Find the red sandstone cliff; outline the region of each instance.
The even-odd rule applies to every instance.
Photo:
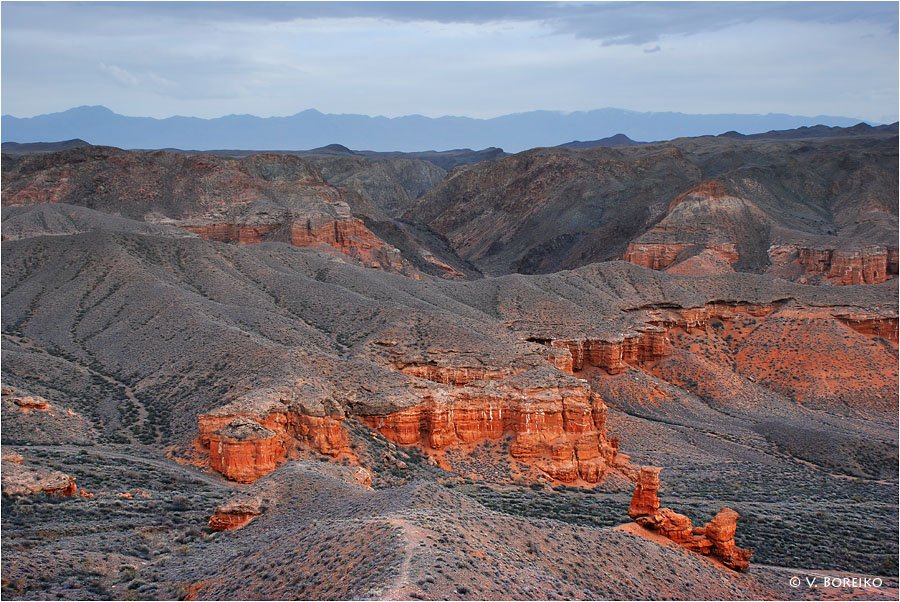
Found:
[[[635,264],[652,270],[663,270],[671,266],[682,252],[692,245],[685,243],[637,243],[631,242],[628,246],[623,258],[627,262]]]
[[[586,339],[572,339],[554,340],[550,342],[551,346],[569,350],[572,357],[572,371],[580,371],[589,365],[602,368],[611,374],[620,373],[627,369],[627,365],[662,358],[668,353],[669,345],[664,329],[649,325],[636,334],[627,334],[612,340]]]
[[[814,282],[821,281],[836,285],[879,284],[897,275],[897,249],[881,245],[869,245],[857,248],[808,247],[794,244],[772,245],[768,251],[773,273],[803,282]]]
[[[607,407],[601,398],[593,392],[585,381],[567,376],[548,365],[520,374],[496,380],[482,380],[464,385],[431,385],[422,390],[422,403],[382,415],[359,415],[360,419],[395,443],[421,446],[434,451],[510,436],[509,454],[518,461],[535,467],[551,478],[565,482],[599,482],[611,467],[628,474],[628,457],[618,453],[617,442],[607,438],[605,430]],[[293,450],[305,448],[335,457],[353,455],[339,416],[308,416],[296,407],[274,400],[230,404],[198,418],[198,447],[209,455],[210,466],[231,480],[251,482],[270,472],[287,459]],[[464,373],[460,379],[465,382],[470,374]]]
[[[417,444],[429,449],[440,450],[452,446],[511,436],[510,453],[516,460],[533,465],[553,479],[565,482],[583,481],[598,482],[610,467],[626,462],[627,458],[617,457],[617,446],[606,438],[605,427],[607,407],[599,396],[592,392],[584,381],[568,377],[548,367],[483,385],[462,387],[430,396],[421,404],[382,416],[364,416],[363,420],[390,440],[400,444]]]
[[[331,217],[324,215],[298,220],[288,217],[283,221],[267,224],[240,223],[184,224],[180,226],[206,239],[221,242],[241,244],[254,244],[269,241],[286,242],[299,247],[325,245],[359,261],[368,267],[402,271],[407,267],[398,251],[377,237],[357,218],[346,216]]]
[[[252,482],[277,468],[296,448],[307,448],[333,457],[352,455],[346,433],[341,423],[342,417],[305,415],[278,400],[274,400],[230,404],[198,417],[198,446],[209,454],[210,467],[232,480],[243,482]]]

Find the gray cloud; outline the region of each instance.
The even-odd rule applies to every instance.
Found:
[[[831,114],[879,120],[896,113],[898,92],[897,7],[896,3],[502,3],[260,3],[232,2],[172,3],[72,3],[4,2],[2,9],[2,112],[25,116],[56,111],[83,104],[104,104],[123,114],[216,116],[231,113],[286,116],[311,107],[330,112],[396,115],[407,114],[489,116],[538,109],[578,111],[610,106],[647,111]]]
[[[105,19],[134,21],[145,17],[180,21],[282,23],[296,20],[330,18],[336,19],[373,18],[396,22],[478,23],[536,21],[547,25],[557,32],[600,41],[608,45],[626,44],[639,45],[657,41],[663,35],[690,35],[762,20],[778,20],[797,23],[842,23],[857,21],[882,24],[891,22],[897,31],[898,4],[893,2],[788,2],[342,2],[90,2],[60,3],[50,2],[6,3],[2,12],[16,13],[19,18],[45,20],[50,16],[69,15],[59,25],[66,26],[88,14],[94,24]]]

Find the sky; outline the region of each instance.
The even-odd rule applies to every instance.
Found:
[[[641,111],[674,111],[688,113],[778,113],[844,116],[889,123],[898,119],[898,2],[762,2],[595,2],[581,3],[511,2],[420,3],[108,2],[47,3],[3,1],[0,111],[20,117],[55,112],[82,105],[105,105],[119,114],[158,117],[177,115],[216,117],[229,114],[284,116],[312,108],[328,113],[489,117],[532,110],[576,111],[612,107]]]

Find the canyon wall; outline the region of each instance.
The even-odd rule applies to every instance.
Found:
[[[198,447],[207,453],[211,468],[232,480],[250,483],[274,470],[289,457],[290,453],[300,448],[310,449],[332,457],[352,456],[346,432],[339,417],[305,415],[276,400],[261,404],[230,404],[198,417]]]
[[[668,354],[669,346],[665,329],[650,325],[637,334],[628,334],[611,340],[587,339],[570,339],[552,340],[549,344],[553,347],[567,349],[572,356],[571,373],[582,370],[589,365],[601,368],[612,374],[621,373],[627,369],[628,364],[658,359]]]
[[[773,273],[806,283],[822,282],[835,285],[878,284],[898,275],[898,249],[879,245],[872,245],[854,249],[813,248],[795,245],[774,245],[767,251]],[[669,271],[674,274],[689,275],[708,275],[730,272],[740,258],[735,243],[708,244],[702,245],[677,242],[656,243],[630,242],[622,260],[648,269]]]
[[[398,251],[384,242],[368,229],[361,220],[353,217],[335,218],[317,216],[313,218],[296,219],[287,216],[283,222],[260,224],[242,223],[178,224],[183,228],[192,232],[205,239],[221,242],[243,244],[254,244],[268,241],[286,242],[299,247],[327,245],[369,267],[401,272],[406,266]]]
[[[644,324],[624,334],[605,338],[529,339],[550,349],[545,366],[530,369],[449,364],[452,355],[437,361],[394,362],[386,367],[426,383],[417,388],[418,403],[387,407],[382,411],[356,409],[352,415],[396,444],[419,446],[433,455],[487,441],[504,441],[513,460],[535,468],[551,479],[568,483],[597,483],[611,468],[631,478],[636,476],[627,456],[618,453],[618,442],[605,434],[607,406],[587,381],[571,376],[594,366],[614,376],[632,367],[653,370],[657,362],[673,355],[671,336],[691,335],[678,346],[701,344],[710,335],[740,339],[755,331],[753,325],[778,321],[798,328],[807,323],[825,323],[839,335],[843,325],[869,337],[897,342],[897,316],[854,312],[845,309],[796,307],[788,302],[762,304],[716,302],[693,308],[641,308],[635,314]],[[274,470],[302,448],[337,458],[353,457],[341,410],[334,415],[315,416],[275,396],[260,401],[232,403],[199,417],[197,445],[208,457],[211,468],[234,481],[251,482]],[[677,539],[684,525],[678,516],[668,516],[660,530]],[[739,366],[740,373],[766,383],[767,376]],[[743,360],[740,354],[728,362]]]
[[[363,422],[397,444],[418,445],[432,452],[509,437],[509,453],[513,459],[536,468],[552,479],[570,483],[578,481],[593,483],[599,482],[610,468],[629,474],[629,457],[618,453],[618,441],[607,438],[605,430],[607,406],[585,381],[565,375],[548,365],[525,373],[496,380],[481,380],[462,385],[432,386],[426,389],[420,404],[384,414],[356,416]],[[266,403],[230,404],[198,418],[197,448],[208,456],[210,467],[230,479],[241,482],[252,482],[275,469],[299,449],[309,449],[334,457],[354,457],[341,417],[307,415],[295,407],[274,400]],[[450,371],[442,380],[449,381],[454,373]],[[463,372],[462,382],[472,376]]]
[[[792,265],[796,265],[801,282],[820,281],[835,285],[849,285],[876,284],[886,281],[898,274],[897,258],[898,252],[897,248],[880,245],[869,245],[858,248],[809,247],[793,244],[772,246],[768,252],[770,262],[776,271],[783,270]]]
[[[609,467],[627,463],[627,459],[618,456],[617,443],[607,439],[605,431],[607,407],[600,397],[591,391],[587,383],[561,375],[545,381],[510,378],[491,385],[463,387],[426,400],[422,404],[382,416],[364,416],[363,421],[397,444],[419,445],[427,449],[436,450],[510,436],[509,452],[513,459],[534,466],[553,479],[565,482],[585,481],[592,484],[600,481]]]

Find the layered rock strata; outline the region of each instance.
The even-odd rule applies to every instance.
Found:
[[[600,481],[609,468],[627,464],[627,457],[618,454],[617,441],[608,439],[605,432],[607,406],[584,381],[572,378],[548,367],[497,381],[432,393],[420,404],[382,416],[363,416],[363,420],[390,440],[405,445],[415,444],[433,450],[510,436],[509,454],[518,461],[535,466],[550,478],[564,482],[582,481],[593,483]]]
[[[310,449],[332,457],[351,456],[347,435],[341,423],[343,416],[320,416],[308,415],[277,400],[252,403],[237,403],[226,405],[198,418],[198,446],[208,453],[211,468],[231,480],[249,483],[271,472],[286,460],[293,451],[301,448]]]
[[[265,510],[262,498],[258,496],[242,497],[227,502],[217,507],[215,511],[208,521],[209,527],[215,531],[234,530],[242,528],[248,524]]]
[[[898,321],[897,317],[890,317],[864,313],[845,313],[834,315],[837,319],[846,324],[851,328],[856,331],[867,336],[880,337],[888,340],[894,343],[898,343]]]
[[[564,339],[551,341],[550,346],[569,350],[572,358],[570,373],[582,370],[589,365],[601,368],[612,374],[620,373],[626,370],[629,364],[660,359],[668,354],[670,346],[664,329],[649,324],[636,334],[627,334],[610,340],[592,339]]]
[[[369,267],[401,271],[406,267],[399,252],[372,233],[359,219],[348,216],[335,218],[320,216],[314,218],[296,219],[288,216],[282,221],[269,224],[229,223],[197,224],[179,224],[185,229],[195,233],[202,238],[219,242],[242,244],[253,244],[270,241],[275,242],[286,242],[294,246],[303,247],[327,245]]]
[[[680,254],[693,245],[689,243],[632,243],[628,244],[623,260],[652,270],[664,270],[674,264]]]
[[[464,367],[443,366],[427,363],[412,363],[410,364],[400,364],[394,367],[399,371],[408,375],[438,383],[456,386],[462,386],[477,381],[502,379],[522,372],[525,369],[494,369],[482,367]]]
[[[668,242],[660,243],[633,242],[629,243],[622,260],[648,269],[669,271],[676,274],[693,275],[705,275],[733,271],[730,267],[739,261],[739,255],[735,243],[704,244]],[[678,261],[683,255],[692,255]]]
[[[820,280],[835,285],[878,284],[898,275],[898,249],[882,245],[869,245],[858,248],[809,247],[798,245],[781,245],[772,245],[768,252],[772,265],[783,270],[785,266],[793,265],[799,269],[801,282]]]
[[[416,445],[435,451],[492,440],[509,439],[509,453],[513,459],[536,468],[550,478],[564,482],[597,483],[611,468],[629,475],[630,462],[627,456],[618,453],[618,440],[607,437],[605,430],[607,407],[601,398],[591,390],[586,381],[569,376],[548,365],[502,379],[473,381],[461,386],[430,384],[419,388],[420,403],[383,414],[356,413],[358,418],[393,442],[404,445]],[[271,400],[254,402],[236,402],[199,417],[197,447],[208,455],[211,468],[231,480],[249,483],[274,470],[298,449],[309,449],[334,457],[353,457],[341,415],[312,416],[296,405]]]

